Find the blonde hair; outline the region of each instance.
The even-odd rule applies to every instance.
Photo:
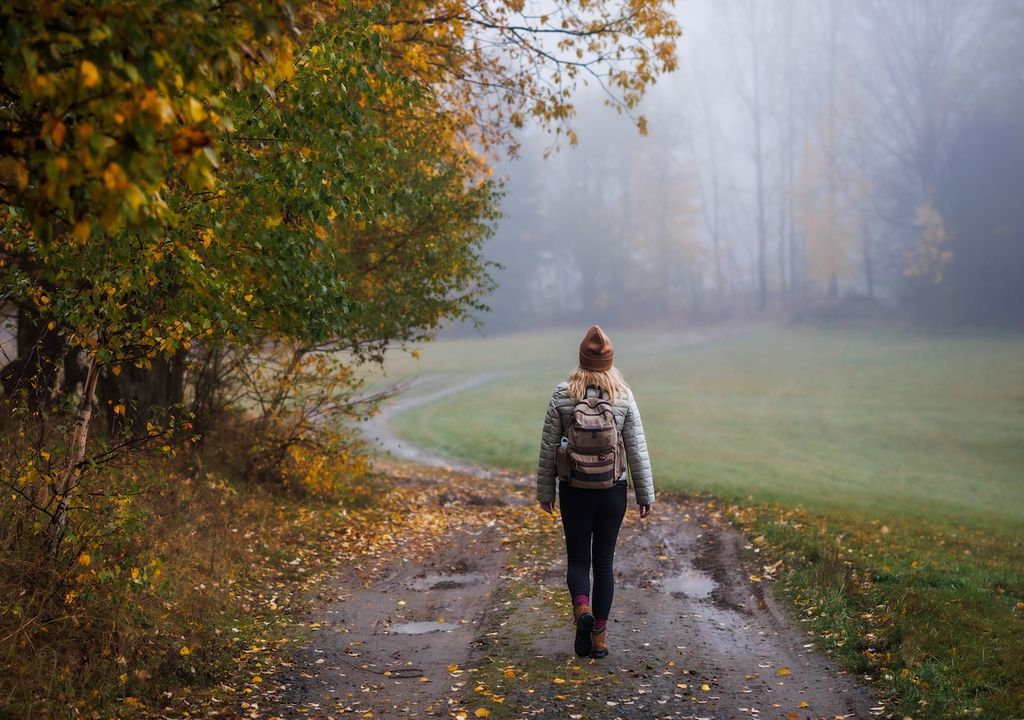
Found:
[[[577,367],[570,374],[568,380],[568,396],[575,401],[579,401],[585,397],[587,387],[592,386],[598,387],[605,391],[613,404],[629,392],[629,388],[620,372],[616,367],[612,367],[605,371],[595,371]]]

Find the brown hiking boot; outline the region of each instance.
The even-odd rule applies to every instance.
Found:
[[[600,630],[596,630],[591,633],[591,643],[592,649],[591,656],[594,658],[603,658],[608,655],[607,638],[607,626]]]
[[[582,657],[590,655],[592,651],[592,630],[594,622],[594,618],[589,604],[585,603],[573,606],[574,621],[576,628],[574,647],[576,654]]]

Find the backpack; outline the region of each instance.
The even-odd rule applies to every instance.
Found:
[[[584,398],[577,402],[571,413],[567,434],[557,451],[559,475],[568,479],[570,487],[597,489],[610,488],[625,470],[624,448],[616,425],[611,403],[602,390],[598,389],[597,397],[591,396],[589,387]]]

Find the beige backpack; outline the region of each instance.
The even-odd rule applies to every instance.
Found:
[[[604,392],[597,388],[588,388],[585,397],[574,406],[570,418],[567,433],[556,453],[556,464],[559,476],[567,479],[571,487],[595,489],[610,488],[625,470],[624,448],[616,425],[611,403]]]

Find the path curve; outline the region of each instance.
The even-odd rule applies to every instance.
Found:
[[[472,389],[509,375],[512,371],[493,371],[474,375],[460,383],[418,396],[383,401],[377,414],[361,424],[360,429],[365,439],[380,451],[394,458],[427,466],[452,470],[484,478],[501,477],[522,482],[526,478],[510,473],[465,461],[448,458],[415,445],[399,437],[391,425],[392,421],[402,413]],[[679,333],[669,333],[658,335],[632,349],[633,354],[640,356],[679,349],[742,336],[763,328],[765,324],[743,322],[720,324],[692,329]],[[445,375],[434,374],[416,377],[404,390],[434,383],[444,379]]]
[[[364,437],[381,451],[397,459],[416,463],[421,465],[452,470],[484,478],[505,477],[507,473],[497,471],[475,464],[447,458],[412,444],[400,438],[391,427],[391,421],[400,414],[414,408],[424,406],[444,398],[464,392],[505,376],[508,372],[489,372],[478,374],[463,382],[414,397],[384,402],[376,415],[363,423],[360,429]],[[405,390],[436,382],[445,376],[439,375],[429,375],[415,378]]]

